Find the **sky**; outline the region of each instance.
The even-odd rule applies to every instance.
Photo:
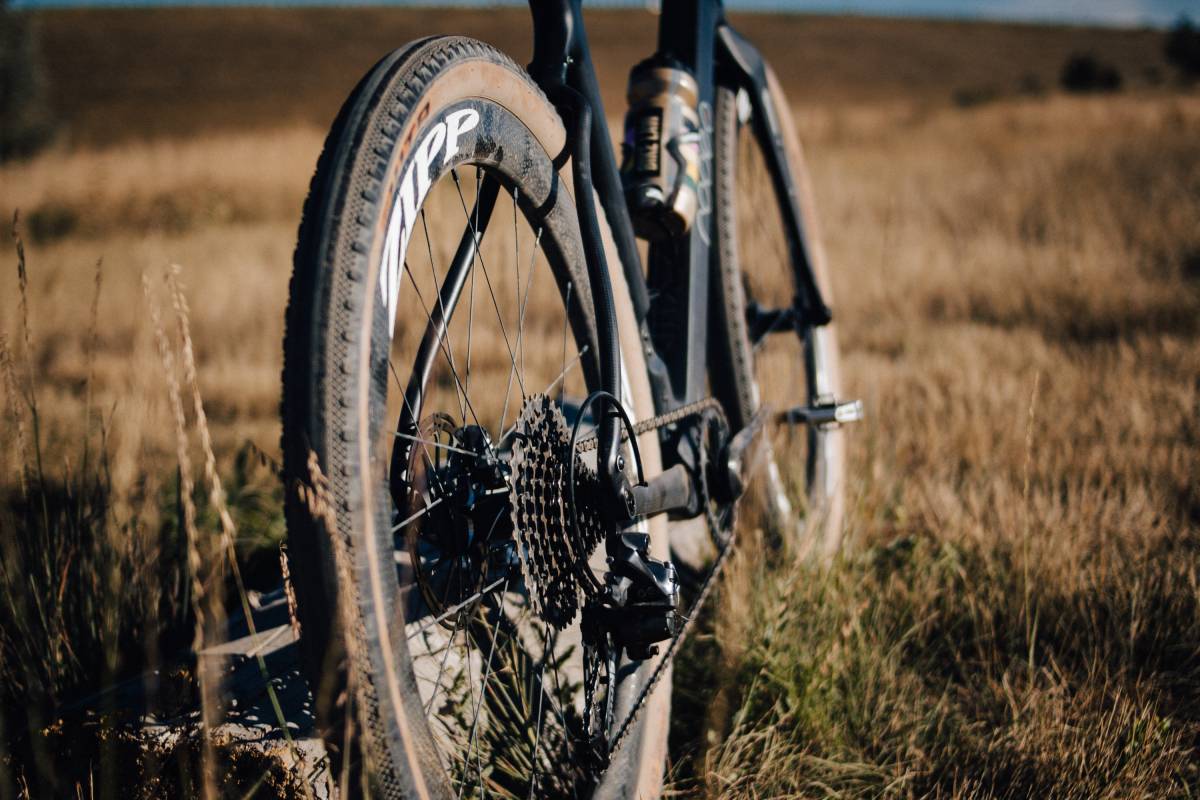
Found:
[[[1183,14],[1188,14],[1194,19],[1200,18],[1200,0],[841,0],[778,0],[772,4],[769,0],[749,0],[748,5],[768,4],[800,9],[838,10],[855,13],[962,18],[977,18],[1050,22],[1096,23],[1120,26],[1137,26],[1144,25],[1169,26]]]
[[[1200,21],[1200,0],[726,0],[726,8],[877,15],[1006,20],[1040,22],[1061,22],[1118,26],[1168,26],[1185,13]],[[11,5],[20,7],[190,5],[411,5],[413,0],[13,0]],[[415,0],[420,5],[447,5],[476,6],[492,4],[485,0]],[[587,4],[645,6],[648,0],[584,0]],[[517,4],[518,0],[508,0],[505,4]]]

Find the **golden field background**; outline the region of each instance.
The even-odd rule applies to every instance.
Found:
[[[734,22],[767,52],[788,91],[811,164],[831,264],[847,394],[864,399],[869,416],[849,433],[848,555],[828,571],[760,559],[754,529],[721,595],[719,611],[687,652],[705,679],[678,668],[672,774],[680,791],[697,796],[1188,797],[1200,789],[1200,581],[1200,94],[1172,83],[1156,32],[824,17],[744,17]],[[42,793],[63,755],[45,732],[57,707],[105,680],[150,664],[186,614],[173,509],[176,439],[142,275],[171,317],[160,277],[168,264],[181,264],[202,395],[253,581],[272,582],[272,546],[282,535],[272,477],[246,465],[244,442],[276,453],[282,319],[299,210],[329,119],[362,72],[388,49],[430,32],[470,33],[526,58],[525,12],[242,10],[52,11],[37,16],[63,135],[58,146],[30,161],[0,166],[0,214],[20,209],[29,287],[22,295],[15,268],[1,274],[0,327],[11,355],[2,435],[5,557],[0,636],[5,697],[38,698],[3,724],[33,729],[0,766],[0,796],[67,794],[78,773]],[[627,66],[653,48],[653,18],[642,12],[594,14],[593,45],[614,120]],[[1121,69],[1127,89],[1111,96],[1066,96],[1054,88],[1064,58],[1089,49]],[[21,446],[34,435],[25,401],[34,387],[45,472],[73,522],[33,506],[19,488]],[[105,497],[81,502],[80,447],[85,438],[108,454]],[[12,543],[32,530],[52,544],[61,531],[87,529],[81,545],[35,552]],[[116,768],[99,753],[85,754],[99,796],[116,790]],[[102,292],[91,316],[97,259]],[[218,530],[210,511],[201,530]]]

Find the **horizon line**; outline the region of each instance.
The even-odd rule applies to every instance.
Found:
[[[1135,19],[1059,13],[1023,13],[1017,8],[1008,14],[996,7],[953,10],[933,7],[928,0],[882,0],[885,6],[865,9],[866,4],[832,0],[798,3],[793,0],[726,0],[727,9],[734,12],[922,20],[942,22],[973,22],[987,24],[1004,24],[1136,30],[1164,30],[1188,17],[1185,9],[1176,12],[1165,9],[1156,14],[1147,12]],[[337,8],[344,9],[393,7],[399,9],[408,7],[462,9],[478,9],[488,7],[520,7],[527,4],[521,0],[299,0],[10,0],[9,9],[25,11],[154,8]],[[656,14],[658,3],[643,0],[594,0],[589,6],[607,10],[640,9]]]

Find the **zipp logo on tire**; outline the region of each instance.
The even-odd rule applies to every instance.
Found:
[[[472,108],[463,108],[448,113],[428,130],[412,154],[394,197],[387,227],[380,273],[380,294],[388,314],[388,331],[394,330],[401,269],[416,217],[435,176],[439,174],[443,165],[458,153],[460,138],[477,127],[480,119],[479,112]]]

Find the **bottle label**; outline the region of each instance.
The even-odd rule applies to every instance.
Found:
[[[649,109],[638,116],[634,122],[633,139],[633,175],[637,177],[658,176],[661,171],[660,159],[662,135],[662,109]]]

